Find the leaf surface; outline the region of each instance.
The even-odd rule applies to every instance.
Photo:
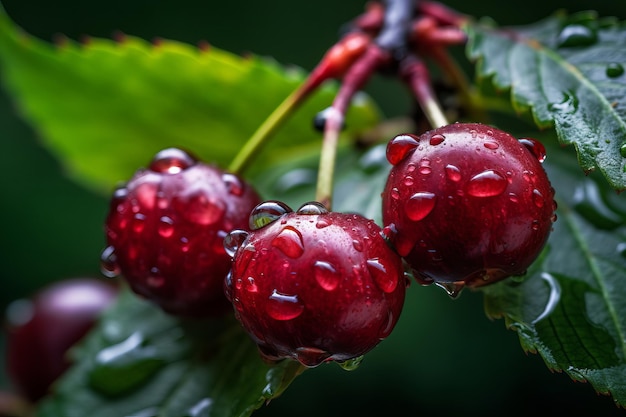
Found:
[[[214,47],[199,48],[166,39],[153,44],[132,36],[121,36],[116,41],[96,38],[80,43],[67,39],[53,45],[26,34],[0,9],[0,68],[4,83],[24,116],[39,133],[44,144],[61,160],[75,180],[97,190],[109,192],[116,183],[127,179],[140,167],[146,166],[152,156],[161,149],[174,146],[188,149],[204,160],[226,167],[258,126],[304,79],[305,72],[296,68],[285,69],[270,59],[255,56],[241,57]],[[312,128],[313,116],[331,103],[336,87],[328,83],[303,105],[259,154],[246,173],[251,175],[269,161],[283,159],[285,152],[320,141],[321,135]],[[345,136],[350,137],[376,123],[380,116],[378,109],[368,97],[361,93],[349,111]]]
[[[162,417],[201,416],[248,416],[265,402],[279,395],[303,369],[296,361],[287,361],[271,366],[262,361],[253,342],[233,318],[192,322],[180,320],[167,315],[151,304],[140,299],[128,290],[124,290],[115,305],[105,313],[98,326],[72,353],[76,364],[59,382],[55,395],[45,400],[38,409],[38,416],[94,417],[123,416]]]
[[[574,15],[557,14],[533,25],[501,28],[486,24],[474,23],[467,26],[468,39],[467,56],[477,62],[477,76],[483,83],[492,84],[500,95],[505,91],[510,93],[512,108],[521,114],[529,110],[538,127],[545,128],[553,125],[562,144],[572,144],[576,149],[580,166],[587,172],[598,168],[616,190],[626,190],[626,51],[626,26],[612,19],[600,19],[591,12],[582,12]]]

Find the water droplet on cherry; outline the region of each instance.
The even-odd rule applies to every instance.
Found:
[[[522,138],[518,140],[537,158],[540,163],[544,162],[546,158],[546,151],[544,145],[540,142],[534,139],[530,138]]]
[[[236,196],[242,196],[244,192],[244,186],[240,179],[236,175],[228,173],[222,174],[222,179],[229,193]]]
[[[406,215],[413,221],[418,221],[424,218],[433,210],[436,201],[435,194],[428,192],[419,192],[412,195],[405,203],[404,207]]]
[[[453,165],[449,164],[445,166],[445,172],[448,179],[452,181],[457,182],[461,180],[461,174],[459,168]]]
[[[386,151],[387,160],[393,165],[396,165],[411,153],[419,144],[417,137],[413,135],[407,134],[403,134],[395,137],[388,143]]]
[[[387,269],[379,258],[373,258],[366,261],[367,268],[374,280],[376,284],[383,292],[388,293],[392,293],[395,289],[398,283],[395,275],[388,273]]]
[[[350,359],[342,362],[338,362],[338,365],[343,369],[347,371],[352,371],[357,369],[362,362],[364,358],[364,354],[355,358]]]
[[[444,142],[445,138],[445,136],[440,134],[436,134],[432,136],[431,137],[429,141],[430,145],[436,146]]]
[[[232,258],[248,236],[248,232],[241,230],[234,230],[229,233],[224,239],[224,248],[227,254]]]
[[[253,230],[257,230],[273,222],[282,216],[287,213],[292,212],[292,209],[284,203],[277,201],[266,201],[256,206],[252,211],[249,218],[249,227]]]
[[[325,351],[321,349],[309,347],[301,347],[296,349],[295,355],[298,361],[304,365],[308,367],[315,367],[319,365],[324,362],[332,356],[331,353]]]
[[[315,278],[318,284],[324,289],[328,291],[334,290],[338,285],[340,281],[341,276],[333,265],[328,262],[324,261],[316,261],[314,265],[314,270]]]
[[[272,246],[278,248],[282,253],[291,258],[298,258],[304,253],[304,244],[302,236],[298,230],[291,226],[286,226],[271,242]]]
[[[199,225],[205,225],[203,226],[214,224],[222,218],[225,212],[225,207],[221,201],[207,198],[206,192],[196,192],[188,196],[188,200],[185,204],[181,201],[175,200],[173,204],[177,207],[180,205],[179,211],[182,212],[186,219]]]
[[[149,169],[157,173],[172,174],[176,174],[190,167],[196,163],[196,159],[188,153],[180,149],[174,148],[168,148],[157,153],[149,165]]]
[[[121,274],[121,270],[117,262],[117,257],[113,246],[108,246],[101,252],[100,266],[101,272],[105,277],[110,278],[116,278]]]
[[[303,204],[297,211],[298,214],[311,215],[319,215],[328,213],[328,211],[324,205],[315,201],[314,201]]]
[[[175,229],[174,228],[173,221],[170,217],[166,216],[162,216],[160,219],[157,229],[159,235],[165,238],[171,237],[173,234]]]
[[[291,320],[301,315],[304,309],[304,304],[299,299],[297,295],[289,295],[283,294],[274,289],[269,298],[266,308],[268,315],[275,319],[281,321]]]
[[[472,177],[467,184],[467,193],[475,197],[488,197],[500,195],[507,187],[508,182],[504,176],[495,170],[486,170]]]

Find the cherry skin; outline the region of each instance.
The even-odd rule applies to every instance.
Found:
[[[456,123],[426,132],[420,136],[400,135],[391,140],[387,147],[387,158],[392,166],[382,197],[383,223],[395,248],[411,267],[416,278],[422,283],[457,283],[471,287],[477,287],[496,282],[510,276],[523,274],[544,247],[556,219],[555,210],[554,191],[542,165],[546,151],[539,142],[531,139],[518,140],[506,132],[487,125],[474,123]]]
[[[114,192],[105,224],[107,246],[102,254],[103,272],[108,276],[122,275],[134,292],[153,302],[170,314],[191,317],[219,316],[231,310],[231,306],[223,293],[223,281],[230,268],[230,258],[224,250],[223,239],[230,230],[247,227],[249,213],[261,200],[255,190],[236,175],[224,171],[213,165],[203,163],[186,151],[170,147],[158,153],[147,168],[138,170],[130,180]]]
[[[252,231],[232,231],[225,240],[225,246],[233,256],[232,274],[225,281],[225,292],[234,305],[235,316],[257,344],[263,357],[269,361],[292,358],[310,368],[327,361],[345,362],[362,356],[390,334],[400,315],[404,301],[407,281],[401,259],[387,244],[378,225],[360,215],[329,212],[319,203],[307,203],[294,213],[287,205],[274,201],[267,201],[256,207],[251,214]]]
[[[7,373],[18,392],[30,401],[35,402],[44,397],[55,380],[63,374],[70,365],[68,350],[82,339],[94,325],[103,311],[112,304],[118,292],[117,288],[109,283],[93,278],[75,278],[57,282],[45,287],[31,298],[14,301],[7,310],[8,328],[6,349]]]

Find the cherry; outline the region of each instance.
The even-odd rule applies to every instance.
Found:
[[[407,281],[405,277],[402,260],[387,244],[378,225],[360,215],[329,212],[321,204],[314,202],[305,204],[296,211],[277,201],[267,201],[256,207],[250,217],[251,231],[232,231],[225,240],[225,247],[233,256],[232,274],[225,280],[225,292],[234,305],[235,315],[257,344],[263,357],[269,361],[292,357],[307,367],[314,367],[326,361],[344,362],[357,359],[373,348],[390,334],[400,315],[404,300]]]
[[[473,288],[496,282],[509,276],[523,274],[545,245],[556,217],[555,212],[554,190],[541,163],[545,158],[545,149],[539,142],[531,139],[518,140],[506,132],[487,125],[474,123],[456,123],[426,132],[419,136],[406,134],[396,136],[387,145],[387,158],[392,166],[382,197],[383,221],[392,244],[413,270],[417,279],[423,283],[460,283]]]
[[[56,282],[42,289],[31,298],[17,300],[10,304],[7,310],[8,329],[6,350],[7,372],[12,382],[19,393],[32,402],[36,402],[47,394],[52,383],[66,371],[70,364],[67,352],[74,345],[93,327],[103,310],[110,306],[117,294],[117,288],[109,283],[93,278],[76,278]]]
[[[247,227],[249,213],[261,200],[255,190],[236,175],[224,171],[215,166],[202,163],[193,155],[180,149],[170,148],[157,153],[147,169],[139,169],[129,181],[115,191],[106,220],[106,235],[107,245],[102,255],[104,274],[110,276],[122,275],[134,292],[154,302],[169,314],[193,317],[219,316],[232,308],[223,293],[223,280],[230,268],[230,258],[224,250],[223,239],[230,230]]]

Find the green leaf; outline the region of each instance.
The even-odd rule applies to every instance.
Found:
[[[549,369],[566,372],[575,381],[588,381],[599,393],[612,395],[616,404],[626,407],[626,201],[620,197],[597,175],[592,175],[582,181],[577,181],[578,171],[574,158],[560,149],[549,149],[549,163],[546,167],[556,191],[558,202],[558,217],[544,254],[534,265],[523,282],[511,280],[485,288],[485,302],[487,314],[492,317],[504,317],[507,326],[517,331],[523,348],[527,351],[540,353]]]
[[[115,305],[105,313],[96,329],[72,352],[76,364],[58,383],[55,395],[43,401],[38,410],[38,417],[157,416],[161,417],[204,416],[248,416],[267,401],[280,395],[291,382],[303,369],[296,361],[286,360],[272,366],[262,361],[253,342],[232,317],[203,321],[183,321],[167,315],[156,307],[125,289]]]
[[[44,142],[65,165],[74,179],[106,193],[119,181],[127,180],[140,167],[145,166],[157,151],[172,146],[187,148],[205,160],[226,167],[248,138],[277,105],[303,81],[305,73],[297,68],[286,69],[271,60],[254,56],[240,57],[213,47],[206,50],[166,39],[153,44],[131,36],[124,36],[116,41],[93,38],[81,44],[67,38],[53,45],[28,35],[15,25],[0,7],[0,66],[4,82],[25,117],[40,134]],[[311,127],[314,115],[332,103],[336,87],[329,83],[306,102],[279,131],[268,146],[258,155],[257,162],[246,172],[251,175],[268,162],[282,159],[285,152],[320,141],[320,134]],[[349,137],[374,125],[381,115],[368,96],[360,95],[349,111],[345,136]]]
[[[466,27],[469,38],[467,54],[470,59],[478,61],[477,76],[481,82],[491,83],[499,93],[510,92],[512,106],[519,114],[530,110],[537,125],[542,128],[553,126],[561,143],[574,145],[578,154],[579,164],[586,173],[598,168],[617,191],[626,189],[626,75],[626,49],[626,27],[612,19],[599,19],[590,11],[568,16],[560,13],[530,26],[500,28],[474,22]]]

